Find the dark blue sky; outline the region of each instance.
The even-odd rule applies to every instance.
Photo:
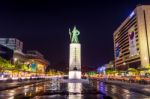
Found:
[[[150,4],[150,0],[111,0],[102,0],[104,1],[98,0],[83,0],[69,0],[71,1],[63,0],[39,0],[41,1],[33,0],[22,0],[12,1],[14,0],[9,1],[5,0],[7,1],[0,2],[0,37],[12,37],[17,38],[24,42],[24,52],[27,50],[37,50],[44,54],[47,59],[51,62],[52,66],[62,61],[66,62],[68,65],[69,47],[69,38],[68,29],[73,27],[75,24],[81,33],[80,37],[80,41],[82,45],[82,65],[87,66],[98,66],[108,62],[108,61],[113,59],[113,35],[112,37],[114,31],[132,11],[136,6],[138,4]]]

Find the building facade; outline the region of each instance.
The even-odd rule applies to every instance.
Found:
[[[13,56],[13,50],[12,50],[5,46],[1,45],[0,46],[0,57],[1,57],[7,60],[12,60]]]
[[[134,10],[125,20],[116,30],[113,35],[114,41],[114,50],[115,64],[115,68],[120,69],[137,68],[144,68],[150,64],[150,5],[138,5]]]
[[[106,64],[104,64],[104,66],[107,70],[108,69],[114,70],[115,69],[114,66],[114,61],[110,61]]]
[[[36,51],[28,51],[26,54],[27,61],[24,63],[31,66],[30,67],[32,71],[40,74],[41,72],[41,74],[44,73],[45,73],[47,66],[51,65],[50,64],[44,57],[40,52]]]
[[[27,67],[31,68],[31,72],[35,72],[37,73],[44,74],[47,66],[49,65],[49,63],[40,52],[36,51],[28,51],[27,53],[23,53],[23,42],[15,38],[0,38],[0,56],[5,59],[9,60],[14,64],[25,64]]]
[[[23,48],[23,42],[22,42],[19,40],[15,38],[0,38],[0,44],[5,46],[13,50],[17,51],[22,52]]]

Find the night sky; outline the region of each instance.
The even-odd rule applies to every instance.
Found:
[[[44,54],[45,58],[51,62],[51,67],[60,62],[66,62],[68,66],[69,46],[70,41],[69,38],[69,34],[68,32],[70,27],[72,29],[75,24],[80,31],[80,41],[82,48],[82,66],[91,66],[96,67],[106,63],[113,59],[113,33],[115,30],[132,11],[138,4],[150,4],[150,0],[127,0],[131,2],[127,2],[126,0],[111,0],[102,0],[106,2],[102,2],[101,0],[94,1],[96,0],[69,0],[71,1],[63,0],[54,0],[52,3],[52,0],[42,0],[38,1],[36,0],[31,2],[31,0],[5,1],[0,2],[0,37],[5,37],[9,38],[10,37],[18,38],[19,40],[23,41],[24,45],[24,53],[28,50],[37,50],[43,54]]]

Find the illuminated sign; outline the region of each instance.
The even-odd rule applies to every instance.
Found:
[[[129,46],[130,56],[132,56],[137,55],[138,51],[137,53],[136,40],[136,36],[135,31],[133,26],[130,30],[129,28],[128,34],[129,38],[128,36],[129,40]]]
[[[119,45],[120,44],[116,43],[116,58],[119,58],[120,54],[120,50]]]
[[[36,64],[32,63],[31,66],[31,70],[35,72],[36,70]]]

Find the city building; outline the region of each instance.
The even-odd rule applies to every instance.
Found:
[[[0,44],[5,46],[13,50],[17,51],[22,52],[23,48],[23,42],[22,42],[19,40],[15,38],[0,38]]]
[[[22,52],[18,51],[14,50],[16,51],[13,51],[13,55],[12,62],[15,64],[24,64],[27,60],[26,54]]]
[[[45,59],[43,55],[37,51],[28,51],[27,53],[23,53],[23,42],[15,38],[0,38],[0,56],[5,59],[9,60],[14,64],[24,64],[28,67],[31,68],[31,72],[36,72],[36,75],[44,74],[47,66],[49,65],[49,62]]]
[[[0,46],[0,57],[1,57],[7,60],[12,60],[13,54],[13,50],[12,50],[5,46],[1,45]]]
[[[104,67],[107,69],[115,70],[114,65],[114,61],[110,61],[106,64],[104,64]]]
[[[38,73],[38,74],[42,74],[45,73],[47,66],[51,64],[44,58],[44,57],[40,52],[36,51],[28,51],[26,54],[27,61],[24,63],[30,66],[32,71]]]
[[[150,5],[138,5],[125,20],[116,30],[113,35],[114,41],[114,50],[115,62],[115,66],[117,69],[121,69],[125,70],[129,68],[144,68],[150,64]]]

